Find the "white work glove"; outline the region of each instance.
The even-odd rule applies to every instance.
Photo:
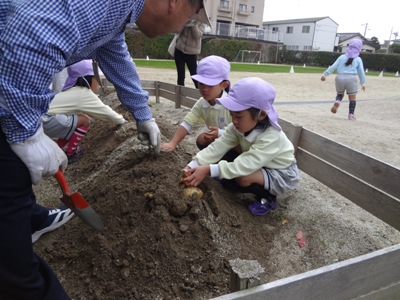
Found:
[[[161,153],[160,152],[160,131],[156,123],[154,118],[151,119],[142,123],[137,123],[138,137],[139,140],[145,145],[150,145],[154,148],[154,152],[157,154]]]
[[[27,139],[22,143],[11,143],[10,145],[12,149],[25,164],[30,172],[31,179],[33,184],[38,184],[42,177],[51,176],[55,174],[60,168],[64,171],[66,169],[68,162],[67,156],[57,144],[43,132],[42,124],[35,134]]]

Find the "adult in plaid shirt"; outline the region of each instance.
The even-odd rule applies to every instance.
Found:
[[[59,168],[65,169],[67,165],[67,158],[61,149],[49,138],[44,135],[40,120],[42,115],[47,111],[54,94],[49,88],[54,75],[65,67],[84,59],[95,59],[106,76],[115,86],[119,99],[134,117],[137,123],[139,138],[150,141],[156,152],[159,151],[160,135],[159,129],[148,106],[148,94],[141,88],[139,76],[128,52],[124,37],[124,30],[127,24],[135,24],[146,36],[153,37],[170,32],[178,32],[189,18],[193,18],[208,21],[203,5],[203,0],[89,0],[85,1],[67,0],[63,1],[51,0],[0,0],[0,127],[0,253],[0,300],[36,299],[47,299],[56,300],[70,299],[51,269],[43,260],[33,252],[31,233],[34,216],[33,211],[37,206],[31,183],[37,184],[42,177],[54,175]],[[45,219],[49,211],[43,208]]]

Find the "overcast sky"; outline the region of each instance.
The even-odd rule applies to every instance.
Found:
[[[328,1],[306,0],[302,1],[294,0],[265,0],[263,21],[269,21],[304,18],[329,17],[338,24],[338,33],[355,32],[364,35],[368,38],[376,36],[381,44],[389,38],[393,26],[393,32],[399,32],[398,38],[400,38],[400,11],[395,1],[383,0],[371,2],[352,0],[333,0]],[[396,37],[392,34],[391,41]]]

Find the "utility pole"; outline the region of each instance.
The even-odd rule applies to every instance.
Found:
[[[391,40],[392,35],[394,35],[396,40],[397,36],[398,36],[398,32],[393,32],[393,28],[392,26],[391,31],[387,47],[386,52],[386,54],[388,54]]]
[[[279,28],[277,32],[276,48],[275,64],[277,64],[278,60],[279,44]]]
[[[366,32],[368,27],[368,23],[364,23],[366,24],[362,24],[362,26],[365,26],[364,33],[364,37],[366,37]]]

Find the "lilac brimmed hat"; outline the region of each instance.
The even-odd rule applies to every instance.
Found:
[[[190,77],[203,84],[210,86],[214,86],[220,83],[225,80],[229,80],[228,78],[230,70],[230,64],[225,58],[218,56],[212,55],[204,58],[200,61],[197,67],[197,74]]]
[[[76,84],[76,82],[79,77],[90,76],[94,76],[93,65],[93,63],[91,59],[87,59],[89,60],[83,60],[79,62],[69,66],[67,69],[68,75],[68,77],[63,88],[63,91],[72,87]],[[99,67],[99,76],[103,75],[103,74]]]
[[[276,91],[268,82],[256,77],[248,77],[240,80],[233,86],[226,97],[216,99],[223,106],[230,111],[236,112],[246,110],[250,108],[265,109],[268,115],[269,121],[272,126],[280,131],[281,129],[278,123],[278,114],[274,108],[273,105],[276,95]]]
[[[354,58],[358,57],[362,49],[363,44],[361,40],[352,40],[348,46],[346,53],[346,56],[350,58]]]

